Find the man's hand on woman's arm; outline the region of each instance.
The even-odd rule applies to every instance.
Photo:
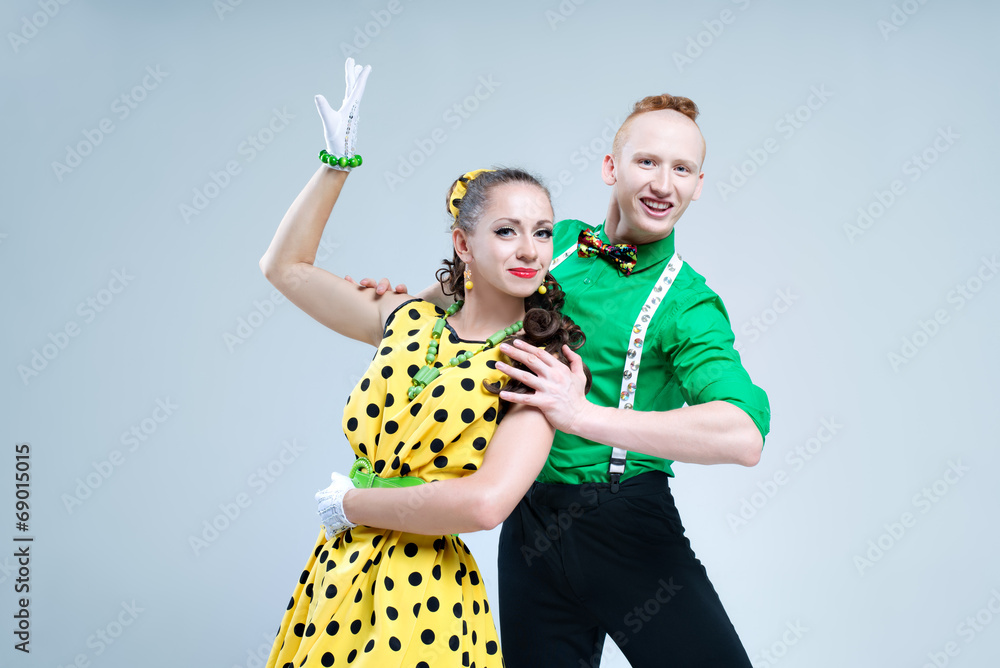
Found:
[[[355,282],[349,275],[344,278],[361,287],[375,289],[378,296],[390,291],[399,294],[405,294],[407,290],[405,284],[399,284],[392,288],[389,278],[383,278],[377,281],[371,278],[362,278],[359,282]],[[455,301],[452,297],[444,294],[440,283],[436,282],[422,290],[416,297],[432,303],[444,310]]]

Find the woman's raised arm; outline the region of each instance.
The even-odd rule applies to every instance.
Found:
[[[319,322],[347,337],[377,345],[382,338],[383,324],[393,309],[411,297],[397,293],[380,295],[371,290],[362,289],[350,282],[313,264],[323,231],[350,171],[354,166],[334,164],[320,166],[286,212],[271,243],[259,264],[266,278],[293,303]],[[328,152],[335,157],[353,158],[358,122],[358,108],[371,67],[360,68],[350,57],[346,64],[346,93],[341,109],[333,110],[322,95],[316,95],[316,102],[324,127]]]

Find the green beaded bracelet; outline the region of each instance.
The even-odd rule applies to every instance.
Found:
[[[324,149],[319,152],[319,159],[326,164],[332,166],[336,165],[342,168],[347,167],[354,168],[362,165],[362,157],[359,155],[338,157],[334,156]]]

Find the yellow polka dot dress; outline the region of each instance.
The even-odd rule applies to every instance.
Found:
[[[451,536],[428,536],[358,526],[327,540],[323,529],[293,592],[266,665],[270,668],[297,668],[301,666],[343,666],[383,668],[499,668],[504,666],[495,626],[477,564],[462,539]],[[479,467],[496,424],[500,400],[482,387],[483,381],[503,381],[506,377],[494,368],[500,352],[493,347],[452,368],[447,368],[411,402],[406,395],[413,376],[423,365],[431,330],[443,311],[426,301],[412,300],[397,308],[387,321],[384,337],[367,372],[351,394],[344,412],[343,428],[356,455],[369,457],[379,477],[409,475],[431,482],[468,475]],[[481,343],[462,341],[447,327],[441,337],[436,367],[462,352],[477,349]],[[400,517],[421,512],[419,508],[400,507]]]

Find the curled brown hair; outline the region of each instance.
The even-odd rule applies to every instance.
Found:
[[[508,344],[519,338],[533,346],[542,348],[565,364],[570,364],[562,349],[564,344],[577,351],[585,342],[585,336],[579,326],[560,312],[566,296],[551,274],[546,273],[544,284],[548,291],[543,295],[536,292],[524,299],[525,314],[522,331],[505,339]],[[446,209],[451,217],[451,204],[457,207],[459,215],[453,218],[453,226],[471,233],[489,203],[491,194],[497,186],[510,183],[524,183],[541,189],[550,200],[549,192],[539,179],[527,172],[513,168],[502,168],[483,173],[466,182],[466,194],[460,199],[453,198],[459,179],[453,183],[446,196]],[[445,294],[464,300],[465,292],[463,276],[465,264],[453,251],[453,259],[443,261],[444,267],[435,272]],[[483,386],[492,393],[497,394],[502,390],[519,393],[531,393],[531,389],[519,381],[508,379],[505,384],[483,382]],[[585,392],[590,390],[592,378],[589,369],[584,365],[586,380]],[[527,370],[521,363],[515,362],[511,365],[518,369]]]

